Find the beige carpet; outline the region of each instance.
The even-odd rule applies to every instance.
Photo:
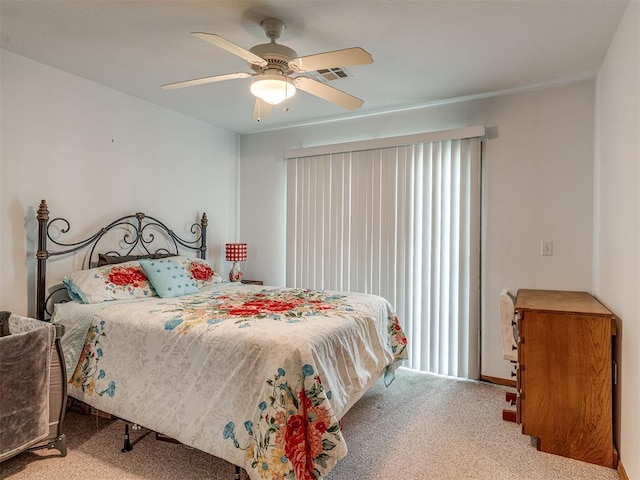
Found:
[[[503,479],[557,480],[561,479],[612,480],[620,478],[615,470],[540,452],[531,446],[529,437],[522,435],[519,426],[501,420],[505,388],[480,382],[464,381],[400,370],[394,383],[388,389],[380,382],[357,403],[343,419],[343,430],[349,450],[348,456],[339,461],[326,480]],[[70,413],[67,417],[68,455],[62,459],[55,451],[25,453],[0,464],[0,478],[15,480],[107,480],[111,479],[186,480],[233,480],[233,465],[185,446],[155,440],[155,435],[147,430],[131,432],[133,451],[121,454],[123,427],[121,422]],[[243,471],[242,479],[248,478]]]

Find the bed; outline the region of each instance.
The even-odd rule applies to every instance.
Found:
[[[38,318],[64,326],[63,347],[68,375],[68,395],[101,411],[138,424],[245,469],[251,479],[322,479],[348,451],[339,421],[349,409],[381,376],[387,385],[393,380],[395,365],[406,357],[406,338],[390,303],[379,296],[357,293],[319,291],[224,282],[207,260],[206,215],[191,227],[191,241],[179,236],[157,219],[141,213],[119,218],[78,243],[60,241],[71,229],[67,219],[49,219],[48,206],[43,199],[38,210],[37,295]],[[46,268],[49,257],[74,255],[85,251],[86,268],[65,274],[62,288],[47,289]],[[116,249],[102,245],[115,230],[125,232]],[[67,294],[72,301],[58,302],[60,292]]]

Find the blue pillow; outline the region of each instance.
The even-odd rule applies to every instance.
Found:
[[[72,280],[65,276],[62,281],[67,290],[67,292],[71,300],[78,301],[85,304],[90,303],[82,291]]]
[[[141,259],[139,262],[149,281],[160,297],[166,298],[171,297],[177,297],[188,294],[198,293],[199,289],[182,266],[170,259]]]

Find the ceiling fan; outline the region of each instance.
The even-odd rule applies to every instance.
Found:
[[[362,48],[356,47],[301,57],[292,49],[276,42],[286,26],[280,19],[268,18],[260,23],[271,43],[259,44],[247,50],[216,34],[197,32],[191,33],[196,37],[236,55],[247,61],[254,73],[238,72],[212,76],[162,85],[161,88],[167,90],[206,84],[225,80],[254,77],[250,89],[252,94],[256,97],[252,119],[259,121],[267,117],[273,105],[278,105],[295,94],[298,89],[349,110],[359,109],[364,102],[358,98],[315,79],[305,73],[319,70],[358,65],[369,64],[373,62],[372,56]]]

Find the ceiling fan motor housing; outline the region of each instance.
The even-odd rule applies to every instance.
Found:
[[[278,69],[284,74],[290,74],[292,71],[289,66],[290,59],[291,60],[298,57],[297,53],[292,49],[284,45],[273,43],[267,43],[254,46],[249,51],[269,62],[266,66],[262,67],[249,63],[249,67],[257,73],[261,73],[266,70],[271,69]]]

